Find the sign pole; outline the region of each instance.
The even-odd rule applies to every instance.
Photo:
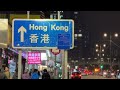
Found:
[[[27,11],[27,19],[31,18],[30,17],[30,11]]]
[[[64,68],[64,50],[61,50],[62,54],[62,79],[64,79],[65,72],[63,71],[65,71]],[[60,17],[60,11],[58,11],[58,19],[62,19]]]
[[[55,72],[54,71],[55,74],[55,79],[57,79],[56,68],[56,55],[54,55],[55,57],[55,70],[54,68]]]
[[[19,53],[18,64],[18,79],[21,79],[22,71],[22,50],[20,48],[18,52]],[[27,11],[27,17],[29,20],[29,15],[30,11]]]
[[[64,61],[64,50],[61,51],[62,53],[61,52],[62,56],[62,79],[66,78],[65,77],[65,71],[64,64],[65,66]]]
[[[68,75],[67,70],[67,63],[68,55],[68,51],[66,50],[62,50],[62,55],[63,53],[62,58],[62,79],[67,79],[68,78],[67,75],[68,77],[67,73]],[[62,19],[60,17],[60,11],[58,11],[58,19]]]
[[[28,52],[27,50],[26,52],[26,58],[28,70],[29,72],[29,68],[28,59],[28,54],[27,56]],[[30,11],[27,11],[27,19],[31,18],[30,17]]]
[[[68,79],[68,71],[67,67],[68,61],[68,51],[66,49],[64,52],[65,57],[64,55],[65,60],[64,58],[64,62],[65,66],[64,64],[65,72],[65,78],[63,79]]]
[[[60,52],[60,50],[58,49],[51,49],[52,55],[53,53],[55,58],[54,59],[55,66],[54,69],[54,77],[56,80],[58,76],[57,73],[57,66],[56,68],[57,60],[57,56]]]
[[[22,50],[20,48],[18,51],[19,56],[18,61],[18,79],[21,79],[22,71]]]

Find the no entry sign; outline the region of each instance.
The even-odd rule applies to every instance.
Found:
[[[59,49],[51,49],[52,54],[57,55],[61,52],[60,51]]]

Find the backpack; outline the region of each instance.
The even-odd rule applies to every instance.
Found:
[[[39,77],[38,73],[33,73],[31,77],[31,79],[39,79]]]

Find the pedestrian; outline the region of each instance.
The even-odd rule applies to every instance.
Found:
[[[16,69],[12,79],[18,79],[18,70]]]
[[[41,71],[38,71],[39,79],[42,79],[42,75]]]
[[[0,71],[0,79],[7,79],[4,73],[5,72],[2,72],[1,68]]]
[[[32,69],[30,69],[29,75],[31,76],[34,71],[33,67]]]
[[[117,71],[114,72],[115,79],[117,79]]]
[[[120,70],[119,70],[117,75],[117,79],[120,79]]]
[[[15,74],[16,67],[16,63],[14,59],[13,59],[11,60],[10,61],[9,67],[10,75],[10,79],[12,79],[14,74]]]
[[[30,79],[30,74],[29,76],[28,70],[25,70],[23,74],[22,75],[22,79]]]
[[[33,69],[30,69],[29,76],[31,76],[32,70]]]
[[[43,70],[42,79],[50,79],[50,75],[47,71],[47,69],[45,69]]]
[[[38,70],[36,69],[34,69],[34,71],[31,75],[31,79],[39,79],[39,77]]]
[[[9,69],[6,65],[4,73],[7,79],[10,79],[10,74]]]

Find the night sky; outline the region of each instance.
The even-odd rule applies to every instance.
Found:
[[[108,31],[113,32],[111,31],[115,32],[115,31],[119,32],[120,30],[120,11],[80,11],[80,15],[79,13],[80,17],[80,23],[88,25],[89,30],[88,28],[88,30],[92,32],[110,32]]]

